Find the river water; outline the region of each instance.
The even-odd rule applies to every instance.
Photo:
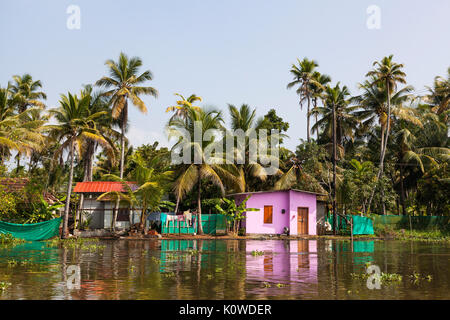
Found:
[[[97,246],[78,248],[50,247],[46,242],[26,243],[10,248],[0,248],[0,299],[450,299],[450,243],[432,243],[412,241],[345,241],[319,240],[131,240],[94,241]],[[402,280],[380,283],[380,289],[369,289],[367,279],[363,277],[369,264],[378,266],[381,272],[402,275]]]

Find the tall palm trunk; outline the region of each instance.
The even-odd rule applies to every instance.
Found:
[[[390,125],[391,109],[390,100],[389,81],[386,82],[387,88],[387,99],[388,111],[386,127],[386,134],[384,133],[384,129],[382,124],[381,131],[381,145],[380,160],[379,169],[376,178],[377,183],[383,175],[384,171],[384,161],[387,145],[390,129]],[[384,194],[384,189],[385,188],[381,187],[382,205],[383,215],[387,214],[386,213],[385,209]],[[370,208],[376,188],[375,186],[371,194],[368,205],[368,212]]]
[[[307,140],[308,144],[310,141],[310,114],[309,116],[310,108],[310,98],[308,94],[307,114]]]
[[[83,180],[84,182],[88,181],[92,181],[93,169],[93,159],[95,151],[95,142],[89,140],[88,145],[86,152],[87,153],[86,162],[84,166],[84,171]],[[84,199],[84,195],[82,192],[80,196],[79,206],[77,214],[75,218],[75,225],[74,230],[79,228],[78,227],[83,223],[83,213]]]
[[[337,233],[337,222],[336,201],[336,157],[337,159],[336,146],[336,115],[335,106],[333,103],[333,126],[332,124],[333,130],[333,145],[332,149],[333,155],[333,184],[332,195],[333,223],[333,234],[336,235]]]
[[[68,222],[70,207],[70,202],[72,187],[73,180],[74,162],[74,138],[72,138],[70,145],[70,164],[69,179],[67,188],[66,199],[64,214],[63,222],[63,226],[61,238],[64,239],[68,237],[69,230],[68,229]]]
[[[16,157],[17,164],[16,171],[17,175],[19,173],[20,163],[20,153],[18,153]]]
[[[121,128],[121,147],[120,166],[119,168],[120,172],[120,178],[123,179],[124,168],[125,146],[125,129],[127,121],[127,98],[125,98],[125,105],[122,111]],[[120,200],[118,199],[117,199],[114,207],[115,209],[113,214],[112,225],[112,230],[115,231],[115,227],[117,216],[117,212],[119,208],[120,204]],[[131,226],[130,224],[130,228],[131,230]]]
[[[197,218],[198,228],[198,234],[203,234],[203,230],[201,218],[201,177],[199,173],[198,182],[198,208],[197,212],[198,220]]]
[[[128,105],[128,101],[126,96],[125,98],[125,103],[124,107],[122,111],[121,128],[121,147],[120,168],[120,178],[123,179],[124,167],[125,147],[125,132],[127,121]]]
[[[402,208],[402,215],[405,215],[405,199],[404,184],[403,171],[403,167],[400,163],[400,200]]]

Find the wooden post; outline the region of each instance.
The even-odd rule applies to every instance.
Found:
[[[350,220],[351,228],[351,234],[352,248],[353,246],[353,217],[352,215]]]
[[[333,115],[333,122],[332,126],[333,132],[332,141],[333,139],[332,146],[333,146],[332,151],[333,175],[332,196],[333,218],[333,234],[335,235],[337,234],[336,215],[336,146],[336,116],[335,105],[333,102],[333,107],[332,111]]]

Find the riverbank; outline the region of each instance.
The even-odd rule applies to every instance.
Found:
[[[219,235],[210,235],[206,234],[202,235],[182,234],[165,234],[147,235],[136,234],[130,235],[126,232],[113,233],[102,229],[102,232],[78,232],[74,238],[92,238],[104,240],[144,240],[149,239],[172,240],[316,240],[320,239],[331,240],[350,240],[353,238],[349,235],[272,235],[254,234],[242,236],[229,234]],[[354,235],[353,240],[402,240],[425,241],[435,242],[437,241],[450,242],[450,234],[446,232],[436,231],[416,231],[418,230],[409,231],[404,229],[396,230],[385,228],[386,229],[375,230],[375,235]]]
[[[316,240],[320,239],[337,240],[351,240],[351,236],[333,235],[289,235],[291,236],[283,235],[248,235],[244,236],[224,235],[190,235],[186,234],[182,235],[172,234],[165,234],[156,236],[152,235],[134,236],[106,237],[102,237],[99,239],[111,239],[134,240],[154,239],[167,240]],[[381,240],[384,238],[367,235],[361,236],[353,236],[354,240]]]

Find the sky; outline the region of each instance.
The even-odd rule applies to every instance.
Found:
[[[28,73],[41,80],[48,97],[46,103],[50,108],[58,106],[59,95],[69,91],[77,94],[83,84],[91,84],[108,73],[104,62],[108,59],[116,60],[121,50],[130,56],[139,56],[143,61],[142,71],[151,70],[155,78],[149,84],[159,91],[159,98],[143,97],[149,111],[145,116],[130,106],[130,128],[127,136],[135,146],[156,141],[168,146],[164,128],[170,116],[164,109],[176,102],[175,92],[188,96],[193,93],[203,97],[203,105],[222,109],[228,122],[227,103],[239,105],[246,103],[257,109],[258,116],[262,116],[274,107],[278,115],[291,124],[284,145],[294,151],[301,138],[306,139],[306,111],[300,109],[295,91],[286,89],[287,83],[291,81],[289,70],[297,58],[307,57],[318,62],[320,72],[331,75],[333,85],[338,81],[348,86],[352,94],[357,94],[357,84],[363,81],[373,62],[393,53],[395,62],[404,63],[408,84],[414,86],[419,94],[425,94],[425,85],[431,85],[436,75],[444,76],[450,64],[450,0],[421,1],[413,0],[344,0],[312,1],[224,0],[220,1],[194,0],[165,1],[59,0],[1,0],[0,8],[0,86],[5,87],[13,75]],[[72,16],[66,12],[71,4],[80,8],[80,29],[69,29],[66,22]],[[379,29],[369,29],[366,22],[374,16],[367,8],[375,4],[380,10]]]

